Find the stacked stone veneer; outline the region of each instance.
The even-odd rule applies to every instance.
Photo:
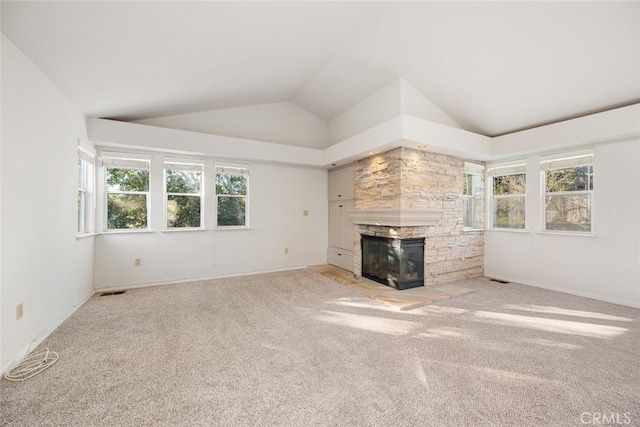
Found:
[[[484,232],[477,230],[471,231],[463,229],[463,197],[464,159],[405,148],[400,148],[357,161],[355,165],[354,210],[371,209],[443,209],[443,215],[434,226],[398,227],[354,225],[354,273],[360,277],[362,259],[360,234],[397,238],[425,237],[425,285],[462,280],[483,275],[484,251]],[[475,223],[482,225],[484,208],[481,196],[476,202],[476,214]],[[476,188],[479,195],[485,194],[482,188]]]

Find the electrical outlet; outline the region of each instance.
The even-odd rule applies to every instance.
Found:
[[[285,254],[288,254],[289,253],[289,249],[287,248],[285,248],[284,251]]]
[[[135,266],[137,267],[141,266],[141,258],[136,258],[135,261]]]
[[[21,304],[16,305],[16,319],[19,319],[23,317],[23,303],[19,303]]]
[[[303,216],[309,216],[309,211],[307,210],[303,210]]]

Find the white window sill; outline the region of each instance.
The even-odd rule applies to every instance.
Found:
[[[494,231],[501,232],[513,233],[520,234],[525,234],[530,232],[525,227],[525,229],[505,228],[490,228],[485,230],[485,231],[494,232]]]
[[[85,233],[76,235],[76,240],[79,240],[91,237],[93,237],[99,234],[100,233],[92,232],[87,232],[89,233]]]
[[[584,232],[558,231],[550,231],[544,230],[546,231],[539,231],[535,234],[541,235],[558,236],[581,237],[591,238],[595,238],[598,236],[594,233],[588,232]]]
[[[463,228],[463,232],[479,232],[486,231],[486,229],[472,228]]]
[[[149,229],[119,229],[115,230],[108,230],[98,233],[99,234],[103,235],[124,234],[148,234],[153,233],[156,231]]]
[[[204,228],[198,227],[199,228],[188,227],[180,228],[182,227],[177,227],[175,228],[165,229],[158,231],[161,233],[166,233],[187,232],[197,232],[208,231]]]
[[[252,228],[245,226],[217,226],[219,227],[214,227],[213,231],[219,231],[238,230],[252,230]]]

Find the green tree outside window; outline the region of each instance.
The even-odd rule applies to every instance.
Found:
[[[165,173],[167,200],[167,228],[194,228],[201,227],[201,186],[202,172],[198,170],[165,169]]]
[[[248,177],[243,174],[236,174],[224,172],[218,172],[215,179],[217,199],[217,226],[246,226],[246,210],[247,206],[246,202],[248,191]]]
[[[107,206],[107,229],[138,229],[147,228],[147,194],[149,190],[149,171],[144,169],[138,169],[114,167],[107,167],[106,172]]]
[[[521,174],[517,174],[497,176],[493,177],[493,227],[498,228],[525,229],[525,206],[526,174]]]

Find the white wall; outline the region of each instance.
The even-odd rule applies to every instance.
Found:
[[[444,125],[462,129],[462,127],[446,113],[423,94],[416,88],[403,79],[400,79],[401,100],[402,106],[401,105],[402,113],[408,115]]]
[[[595,146],[594,169],[594,191],[593,226],[595,237],[575,236],[539,233],[541,218],[539,170],[539,156],[528,156],[527,201],[528,207],[527,212],[528,232],[490,231],[485,232],[485,274],[490,277],[547,288],[635,307],[640,307],[640,224],[638,213],[640,209],[640,139],[635,139],[624,142],[603,144]]]
[[[137,123],[203,133],[249,139],[313,148],[326,148],[328,141],[328,127],[326,122],[292,102],[291,101],[201,112],[148,119],[136,121]]]
[[[87,119],[87,126],[90,139],[97,145],[113,147],[120,149],[160,150],[180,154],[194,154],[246,161],[260,161],[299,165],[318,166],[322,165],[323,157],[323,151],[319,149],[288,145],[245,139],[200,133],[111,120],[97,119]]]
[[[208,215],[207,230],[162,232],[162,223],[154,220],[156,232],[148,233],[106,233],[96,237],[95,282],[97,289],[142,285],[291,268],[326,263],[328,217],[327,170],[320,169],[262,163],[250,163],[249,202],[250,230],[213,230],[212,215]],[[142,266],[134,267],[135,258],[142,258]],[[209,213],[215,208],[215,203],[207,202]],[[303,216],[304,209],[309,211],[309,216]],[[288,248],[289,254],[284,254],[284,248]],[[157,161],[158,155],[152,160]]]
[[[329,123],[329,144],[332,145],[337,143],[362,132],[391,119],[401,114],[401,97],[400,80],[395,80],[389,84],[363,100],[333,119]]]
[[[400,77],[334,118],[329,123],[329,142],[330,146],[343,142],[363,132],[368,131],[379,125],[403,114],[437,124],[458,129],[463,129],[459,124],[417,89]],[[440,141],[440,143],[447,143],[450,141]]]
[[[4,372],[3,365],[3,344],[2,346],[3,322],[2,317],[3,307],[2,292],[3,294],[2,285],[3,284],[2,277],[2,238],[1,240],[2,232],[2,186],[1,184],[3,180],[2,175],[2,145],[3,135],[0,134],[0,372]],[[2,114],[3,109],[2,108],[4,102],[0,102],[0,132],[2,128],[1,124],[4,118]],[[0,96],[2,91],[2,81],[0,81]],[[0,39],[0,44],[5,41]],[[0,60],[4,60],[4,58],[0,58]]]
[[[0,367],[3,371],[35,341],[32,348],[93,293],[93,238],[76,239],[77,223],[77,140],[87,138],[83,115],[42,72],[6,38],[2,35],[2,132],[1,185],[2,201],[1,270],[1,328],[2,352],[0,356]],[[23,302],[24,316],[16,321],[16,306]]]
[[[613,141],[621,141],[640,136],[640,103],[635,104],[577,118],[492,138],[491,143],[491,151],[493,160],[513,158],[515,156],[539,154],[544,152],[569,150],[574,147]]]

